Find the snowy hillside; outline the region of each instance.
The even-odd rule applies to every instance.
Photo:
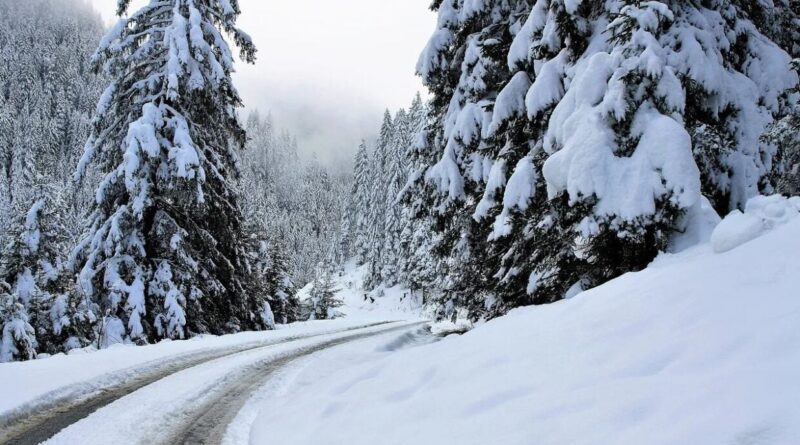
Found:
[[[800,364],[800,277],[798,265],[800,258],[800,202],[767,197],[747,208],[748,225],[734,222],[742,216],[732,214],[714,234],[715,244],[706,243],[677,254],[662,254],[648,270],[629,274],[571,299],[547,306],[517,309],[462,336],[452,336],[434,344],[389,353],[379,346],[333,357],[325,366],[302,369],[284,396],[267,401],[252,430],[251,443],[332,444],[556,444],[800,444],[800,385],[796,377]]]
[[[338,310],[349,319],[416,319],[422,315],[422,304],[421,297],[418,293],[412,294],[408,289],[401,286],[396,286],[389,288],[380,287],[371,291],[365,290],[364,282],[368,272],[366,265],[358,267],[354,261],[349,261],[344,265],[342,270],[333,275],[333,279],[336,296],[344,305]],[[308,301],[313,287],[313,283],[309,283],[298,292],[298,298],[302,301]]]

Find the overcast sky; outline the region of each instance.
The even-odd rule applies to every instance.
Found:
[[[277,124],[286,127],[297,136],[302,149],[307,153],[316,151],[320,159],[327,162],[349,161],[362,137],[374,138],[386,107],[395,109],[409,105],[414,94],[423,88],[414,71],[417,58],[435,25],[435,16],[428,8],[431,0],[239,0],[243,12],[239,22],[240,27],[252,36],[259,50],[256,66],[239,65],[235,80],[247,108],[271,112]],[[112,22],[116,0],[90,0],[107,21]]]

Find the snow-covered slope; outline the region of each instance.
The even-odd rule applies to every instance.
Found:
[[[408,289],[401,286],[395,286],[390,288],[380,287],[372,291],[364,290],[364,280],[367,273],[367,266],[357,266],[354,260],[348,262],[343,266],[343,270],[335,274],[334,278],[335,288],[338,289],[337,297],[343,301],[344,306],[338,309],[349,319],[388,320],[407,320],[416,319],[421,316],[422,308],[421,294],[417,293],[412,294]],[[303,301],[308,300],[314,283],[310,283],[298,292],[298,298]]]
[[[376,349],[346,363],[306,369],[301,390],[286,390],[286,396],[266,401],[251,433],[251,443],[332,444],[574,444],[800,444],[800,218],[789,218],[758,237],[715,254],[711,242],[660,258],[644,272],[629,274],[572,299],[545,307],[523,308],[461,336],[451,336],[438,343],[387,353]]]

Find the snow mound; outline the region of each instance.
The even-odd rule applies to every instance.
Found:
[[[473,325],[469,320],[459,319],[455,322],[449,321],[442,321],[431,324],[430,328],[432,335],[440,337],[446,337],[455,334],[460,335],[470,331],[475,327]]]
[[[629,274],[568,300],[542,307],[522,308],[460,336],[450,336],[435,343],[384,354],[369,352],[326,364],[324,371],[309,367],[303,384],[265,402],[251,432],[250,443],[382,445],[418,444],[581,445],[612,444],[746,444],[794,445],[800,443],[800,383],[800,331],[798,327],[800,276],[796,270],[800,245],[800,218],[794,218],[733,251],[717,255],[708,242],[676,254],[664,254],[645,271]]]
[[[668,251],[671,253],[677,253],[692,247],[709,242],[715,229],[721,221],[720,217],[709,200],[705,197],[701,197],[701,201],[688,209],[684,218],[679,227],[678,232],[673,235]]]
[[[800,213],[800,197],[788,198],[778,195],[758,196],[749,200],[744,213],[737,210],[728,215],[716,228],[712,233],[711,240],[713,248],[716,253],[723,253],[734,249],[761,236],[767,232],[796,218]]]

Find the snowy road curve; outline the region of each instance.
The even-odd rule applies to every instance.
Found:
[[[417,324],[377,323],[324,334],[300,335],[279,340],[253,343],[183,355],[154,366],[150,364],[132,372],[134,377],[67,398],[47,399],[31,404],[29,409],[0,418],[0,444],[25,445],[43,443],[89,443],[94,435],[86,436],[83,426],[95,423],[94,418],[118,417],[111,424],[119,424],[120,419],[134,420],[129,399],[142,401],[134,404],[142,410],[144,424],[152,424],[153,435],[142,439],[140,443],[219,443],[226,427],[249,397],[273,372],[292,361],[330,347],[364,338],[407,328]],[[168,405],[173,396],[177,399],[171,401],[186,409],[176,416],[158,414],[162,406]],[[186,399],[170,392],[173,382],[182,382],[178,385],[188,390],[182,394]],[[131,423],[134,430],[141,431],[141,424]],[[169,425],[157,425],[159,416]],[[131,443],[131,436],[122,435]],[[153,397],[153,392],[163,397]],[[144,397],[136,397],[145,392]],[[166,396],[167,400],[158,401]]]
[[[243,370],[242,372],[229,382],[220,386],[214,390],[215,395],[193,409],[183,426],[159,442],[165,445],[179,444],[184,445],[216,445],[222,443],[228,426],[250,397],[276,371],[282,368],[291,362],[332,347],[394,331],[407,329],[408,325],[375,332],[369,332],[336,339],[299,349],[295,352],[277,359],[267,359]]]

